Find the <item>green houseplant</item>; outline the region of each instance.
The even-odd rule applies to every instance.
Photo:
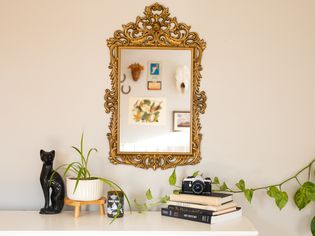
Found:
[[[62,170],[63,172],[63,179],[66,179],[66,189],[68,198],[75,200],[87,201],[92,200],[96,200],[103,196],[103,185],[105,184],[112,188],[115,191],[119,191],[123,192],[124,197],[127,201],[127,202],[131,210],[131,205],[129,200],[127,196],[123,190],[119,185],[112,181],[108,179],[101,177],[97,176],[93,176],[90,171],[88,166],[90,158],[92,152],[97,152],[97,148],[91,148],[87,151],[85,156],[84,143],[84,133],[82,133],[80,143],[80,148],[73,146],[72,147],[78,155],[80,161],[74,161],[70,163],[64,164],[58,167],[55,171]],[[71,173],[73,177],[68,177],[66,176]],[[51,180],[53,176],[52,174]]]
[[[299,186],[295,193],[291,198],[294,202],[297,208],[300,210],[304,209],[309,204],[315,203],[315,184],[314,180],[315,174],[315,170],[312,165],[315,164],[315,159],[313,159],[305,166],[299,170],[292,176],[280,182],[264,186],[254,187],[248,187],[243,179],[234,184],[234,188],[227,186],[229,185],[225,182],[220,181],[218,177],[214,177],[212,183],[214,192],[224,192],[238,194],[243,194],[249,203],[252,203],[253,196],[256,191],[265,191],[267,196],[272,199],[277,207],[281,210],[285,207],[290,198],[287,193],[283,188],[285,184],[291,181],[296,181]],[[134,200],[137,209],[141,214],[141,212],[150,210],[153,207],[159,206],[167,203],[170,199],[169,195],[161,196],[156,199],[153,198],[150,188],[145,193],[147,202],[141,204],[136,200]],[[173,194],[179,194],[181,187],[176,185],[177,181],[176,168],[171,172],[173,173],[169,177],[169,185],[174,187]],[[310,223],[310,229],[313,236],[315,236],[315,214]],[[306,180],[302,181],[300,175],[305,172],[309,173]],[[195,178],[198,175],[202,175],[198,170],[192,174]]]

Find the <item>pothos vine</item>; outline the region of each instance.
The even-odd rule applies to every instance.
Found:
[[[300,211],[301,210],[311,203],[315,203],[315,184],[312,180],[312,176],[314,179],[315,173],[315,169],[313,172],[313,165],[315,162],[315,158],[311,162],[302,168],[290,177],[278,183],[273,184],[264,186],[254,187],[249,188],[246,186],[246,182],[242,179],[236,183],[234,188],[230,188],[226,182],[221,182],[219,177],[214,177],[212,182],[213,192],[225,192],[229,193],[238,194],[243,193],[248,202],[251,203],[254,195],[254,192],[264,190],[268,196],[274,200],[276,205],[280,210],[285,207],[289,199],[287,192],[283,190],[283,186],[287,183],[291,181],[296,181],[299,186],[293,197],[294,202]],[[170,199],[169,195],[162,196],[155,198],[154,200],[150,188],[146,192],[146,198],[148,202],[141,204],[134,200],[136,207],[139,212],[147,211],[154,207],[159,206],[166,203]],[[169,184],[175,188],[173,191],[174,194],[179,194],[181,187],[177,185],[176,167],[169,178]],[[315,214],[311,221],[310,228],[313,236],[315,236]],[[301,182],[300,175],[306,171],[308,171],[307,181]],[[197,171],[193,173],[193,176],[203,175]]]

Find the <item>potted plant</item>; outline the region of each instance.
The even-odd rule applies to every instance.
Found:
[[[68,198],[73,200],[84,201],[89,201],[96,200],[100,199],[103,195],[103,184],[105,183],[115,191],[119,190],[123,192],[124,198],[126,198],[128,204],[131,209],[130,201],[127,196],[120,186],[112,181],[101,177],[91,175],[88,165],[90,157],[93,151],[97,153],[97,148],[90,148],[85,156],[84,149],[84,133],[82,133],[79,148],[72,146],[72,147],[77,153],[80,159],[79,161],[75,161],[68,164],[64,164],[58,167],[55,171],[62,169],[63,171],[63,179],[67,178],[66,179],[66,190]],[[71,172],[74,175],[71,177],[67,177],[67,174]],[[50,177],[52,178],[54,174]]]

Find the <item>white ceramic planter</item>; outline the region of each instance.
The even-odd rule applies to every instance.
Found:
[[[80,180],[78,185],[76,191],[74,192],[76,181],[76,179],[67,178],[66,183],[67,196],[69,199],[81,201],[91,201],[100,199],[103,195],[103,184],[99,179],[85,180]]]

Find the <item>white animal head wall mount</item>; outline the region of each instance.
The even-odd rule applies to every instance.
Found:
[[[176,85],[177,89],[180,93],[184,95],[187,91],[189,91],[190,76],[190,72],[188,67],[186,66],[179,66],[176,70],[175,78],[176,80]]]

